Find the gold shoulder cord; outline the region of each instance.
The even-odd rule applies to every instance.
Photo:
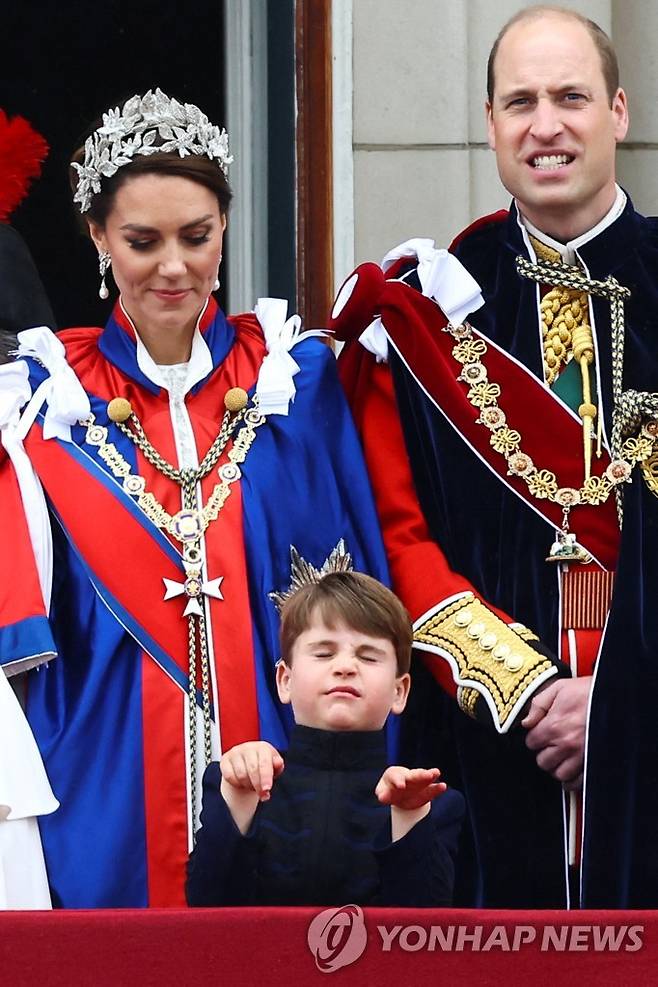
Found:
[[[544,365],[546,382],[551,386],[572,357],[577,362],[581,370],[583,399],[578,409],[578,413],[583,422],[585,482],[591,477],[592,436],[594,419],[598,417],[597,444],[597,458],[601,457],[602,431],[602,414],[592,403],[589,367],[594,363],[594,348],[592,330],[589,321],[589,301],[587,291],[564,287],[553,287],[542,297],[540,305],[544,346]],[[568,268],[557,251],[530,235],[531,242],[537,256],[542,260]]]
[[[93,414],[80,423],[86,427],[85,441],[98,449],[99,456],[117,479],[121,480],[124,491],[133,496],[151,522],[181,543],[185,580],[180,582],[164,578],[165,592],[164,601],[183,595],[188,600],[183,615],[188,618],[188,728],[190,752],[190,775],[193,812],[197,807],[196,744],[197,670],[200,669],[204,734],[204,754],[206,767],[211,759],[211,731],[208,641],[204,597],[223,599],[220,588],[223,576],[204,581],[202,537],[210,523],[216,520],[230,493],[231,485],[241,477],[240,463],[244,462],[255,438],[256,430],[267,420],[258,410],[256,398],[248,407],[248,394],[241,388],[231,388],[225,395],[226,410],[216,439],[197,468],[176,468],[164,459],[151,444],[129,402],[123,398],[116,398],[108,403],[108,417],[140,450],[155,469],[180,486],[182,494],[182,509],[172,516],[146,487],[144,478],[132,472],[130,465],[114,444],[108,441],[108,427],[96,424]],[[197,499],[197,486],[214,468],[238,427],[226,462],[218,468],[219,479],[205,505],[200,508]]]
[[[518,273],[522,276],[541,284],[548,284],[606,298],[610,305],[612,345],[612,376],[614,413],[613,417],[612,450],[613,460],[623,461],[622,436],[618,411],[622,400],[624,348],[625,336],[624,303],[630,296],[630,290],[622,285],[613,277],[609,275],[603,282],[588,278],[576,268],[562,264],[543,260],[533,264],[523,257],[518,255],[516,262]],[[623,519],[623,505],[620,489],[615,489],[620,527]],[[650,449],[646,456],[638,456],[634,462],[640,462],[650,454]]]

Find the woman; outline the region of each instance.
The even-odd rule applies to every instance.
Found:
[[[120,295],[105,329],[68,329],[57,338],[44,329],[22,332],[4,417],[0,537],[5,548],[0,566],[0,653],[8,673],[41,664],[29,686],[28,715],[61,808],[42,822],[42,837],[54,900],[66,907],[182,905],[185,863],[198,817],[201,772],[220,750],[258,735],[280,746],[289,726],[274,692],[278,621],[274,594],[285,593],[291,584],[291,556],[297,568],[350,564],[380,576],[385,570],[371,496],[350,417],[337,386],[332,352],[318,340],[300,335],[298,318],[286,320],[286,303],[261,298],[254,313],[226,319],[214,301],[229,202],[227,137],[194,106],[179,104],[156,89],[109,112],[73,160],[74,195],[99,254],[102,297],[106,297],[109,265]]]

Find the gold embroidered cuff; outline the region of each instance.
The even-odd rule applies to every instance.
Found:
[[[529,640],[538,640],[534,634],[522,625],[507,625],[471,593],[466,593],[446,606],[441,604],[421,617],[414,625],[414,646],[422,650],[436,654],[448,661],[458,687],[458,702],[463,711],[472,717],[481,719],[486,704],[497,731],[504,734],[511,727],[516,717],[537,687],[560,671],[556,664],[529,644]]]

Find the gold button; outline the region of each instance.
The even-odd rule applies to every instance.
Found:
[[[481,648],[486,651],[489,651],[493,649],[497,643],[497,637],[495,633],[491,632],[485,632],[480,638],[479,643]]]
[[[497,661],[503,661],[510,655],[511,649],[509,645],[505,644],[500,644],[495,646],[493,650],[492,657]]]
[[[121,423],[127,421],[130,417],[132,413],[131,403],[126,399],[121,397],[116,397],[109,402],[107,408],[107,413],[110,420],[114,422]]]
[[[465,608],[457,613],[454,619],[456,625],[463,628],[468,626],[473,619],[473,613],[471,609]]]
[[[468,628],[467,633],[471,638],[476,639],[480,638],[484,633],[486,629],[485,625],[482,621],[478,621],[470,624]]]
[[[512,672],[517,672],[524,666],[524,659],[519,655],[515,653],[511,653],[504,661],[505,667]]]
[[[240,411],[247,405],[248,399],[248,394],[242,387],[235,387],[230,389],[226,392],[224,400],[225,406],[229,412],[236,413]]]

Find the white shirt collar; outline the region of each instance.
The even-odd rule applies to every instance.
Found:
[[[595,227],[566,243],[561,243],[537,228],[523,215],[517,205],[520,221],[525,228],[527,232],[546,245],[559,252],[564,262],[568,264],[576,263],[577,250],[602,232],[619,218],[627,203],[627,196],[617,184],[615,200],[611,208]]]
[[[208,346],[199,329],[199,323],[205,311],[206,305],[199,314],[193,337],[190,359],[187,364],[187,376],[185,382],[183,394],[187,394],[196,384],[207,376],[213,369],[212,357]],[[122,304],[122,309],[135,331],[136,341],[136,356],[138,367],[147,378],[160,387],[168,389],[168,383],[142,341],[136,328]]]

